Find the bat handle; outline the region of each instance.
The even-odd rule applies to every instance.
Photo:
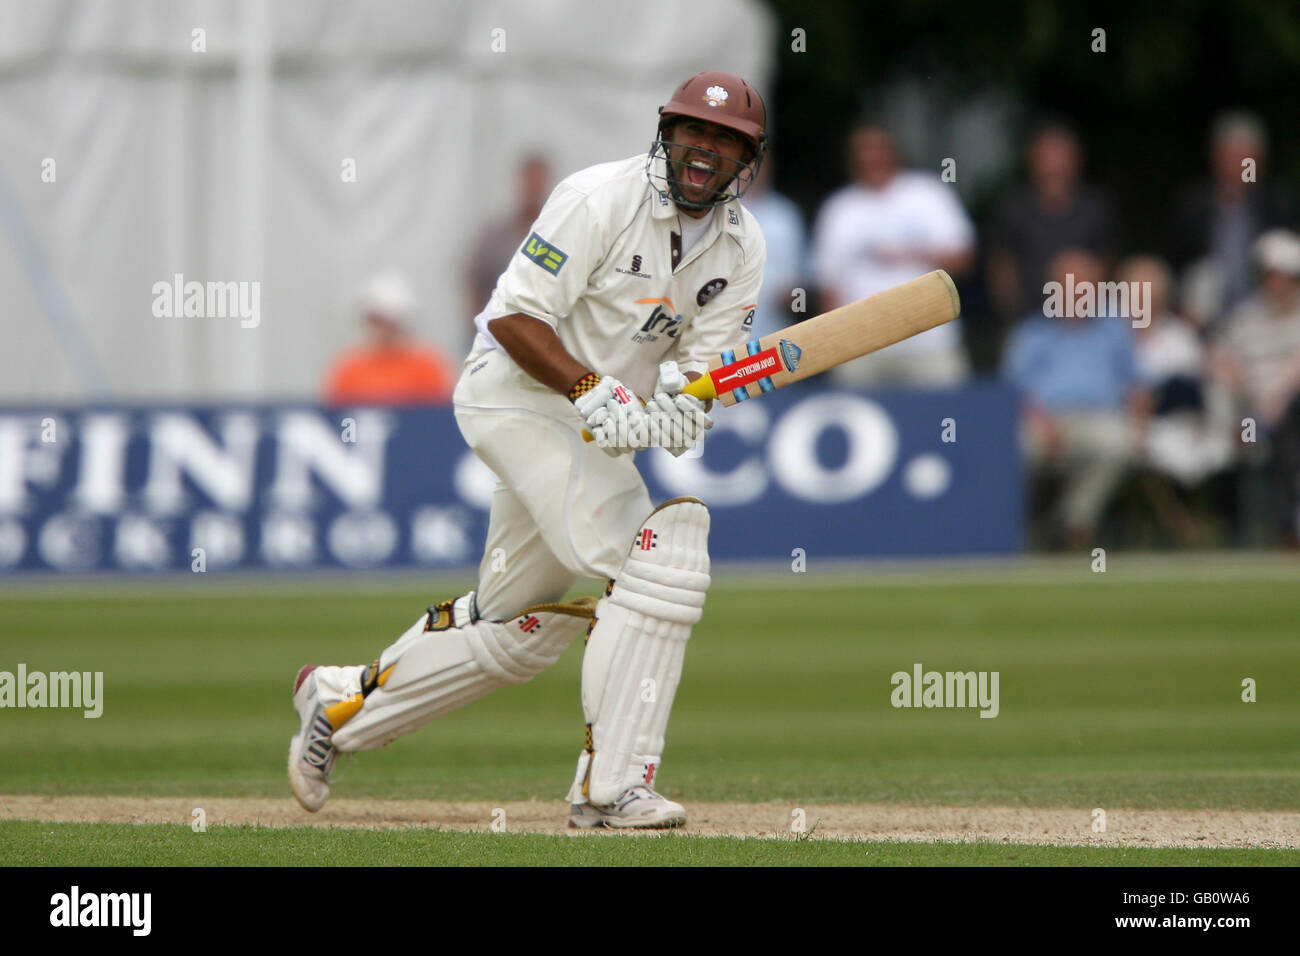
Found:
[[[711,376],[706,373],[688,384],[682,391],[702,401],[710,401],[718,396]],[[583,429],[582,433],[583,441],[589,443],[595,440],[588,430]]]
[[[684,394],[689,394],[702,401],[707,401],[717,398],[717,392],[712,377],[706,373],[688,384],[683,390]]]

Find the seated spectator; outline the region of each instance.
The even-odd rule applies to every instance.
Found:
[[[1252,249],[1260,274],[1259,289],[1240,303],[1226,321],[1213,346],[1212,368],[1216,381],[1230,402],[1231,424],[1248,435],[1253,424],[1255,441],[1242,441],[1247,468],[1264,480],[1263,490],[1247,482],[1244,519],[1251,524],[1262,522],[1281,532],[1286,540],[1294,541],[1297,531],[1300,472],[1300,236],[1286,230],[1271,230],[1256,241]]]
[[[957,279],[968,271],[974,258],[974,230],[953,186],[943,183],[937,173],[902,169],[892,134],[878,123],[864,122],[853,129],[849,143],[852,182],[826,198],[813,229],[811,266],[822,295],[822,309],[833,309],[942,267]],[[836,384],[854,386],[890,384],[946,386],[959,384],[968,377],[969,365],[961,340],[960,322],[954,320],[887,348],[835,368],[829,375]]]
[[[325,401],[332,406],[359,404],[366,405],[447,404],[458,376],[455,367],[437,351],[419,346],[410,338],[409,326],[414,310],[414,294],[408,281],[398,272],[390,271],[373,278],[364,291],[361,304],[362,319],[368,338],[366,343],[343,354],[329,373]]]
[[[1045,309],[1029,314],[1012,333],[1004,359],[1004,377],[1017,388],[1021,396],[1023,453],[1034,477],[1057,473],[1065,478],[1064,490],[1053,508],[1051,538],[1075,549],[1091,544],[1096,525],[1117,486],[1135,460],[1147,416],[1148,398],[1141,381],[1129,318],[1121,316],[1073,314],[1083,311],[1067,298],[1064,317],[1046,317]],[[1060,252],[1049,264],[1047,279],[1079,290],[1092,282],[1094,290],[1106,277],[1102,260],[1086,250],[1073,249]]]
[[[1132,306],[1129,313],[1136,331],[1136,357],[1143,382],[1151,393],[1152,415],[1146,433],[1145,457],[1151,466],[1190,488],[1229,465],[1232,449],[1221,428],[1212,427],[1207,405],[1205,379],[1207,372],[1206,354],[1196,329],[1171,308],[1172,274],[1164,260],[1151,256],[1135,256],[1121,264],[1117,279],[1131,290],[1141,287],[1142,315]]]

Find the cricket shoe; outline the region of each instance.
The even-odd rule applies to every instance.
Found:
[[[294,796],[303,808],[310,812],[318,811],[328,801],[330,790],[330,775],[339,753],[330,741],[334,729],[319,698],[316,665],[302,667],[297,675],[294,687],[294,705],[300,720],[300,730],[291,740],[288,761],[289,780]]]
[[[645,784],[638,784],[625,791],[611,804],[599,807],[589,803],[571,804],[571,812],[568,824],[570,828],[602,828],[665,829],[685,826],[686,814],[684,807],[661,796]]]

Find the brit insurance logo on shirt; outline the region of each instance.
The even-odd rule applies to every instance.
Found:
[[[661,335],[665,335],[671,339],[675,339],[682,327],[684,319],[668,296],[636,299],[636,304],[641,306],[648,305],[653,307],[648,317],[630,339],[637,343],[649,343],[658,341]]]

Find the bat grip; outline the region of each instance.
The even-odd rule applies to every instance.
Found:
[[[690,383],[683,389],[683,393],[688,394],[702,401],[708,401],[717,398],[717,392],[711,376],[706,373]]]

